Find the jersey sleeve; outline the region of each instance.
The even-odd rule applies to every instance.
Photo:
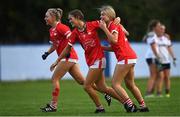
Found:
[[[150,44],[156,43],[156,39],[155,41],[156,37],[155,35],[151,36],[148,36],[147,40],[147,44],[152,45]]]
[[[117,33],[118,34],[119,33],[118,26],[112,23],[109,30],[111,34],[112,33],[113,35],[113,33]],[[121,27],[120,26],[120,28],[121,28]]]
[[[76,30],[74,29],[69,37],[68,45],[73,46],[74,43],[76,42],[77,38]]]
[[[61,24],[60,23],[57,27],[57,31],[66,37],[67,40],[71,34],[71,32],[68,26]]]
[[[172,46],[171,40],[167,38],[167,44],[168,46]]]
[[[95,21],[91,21],[91,26],[93,26],[95,28],[99,28],[99,22],[101,21],[97,20]]]

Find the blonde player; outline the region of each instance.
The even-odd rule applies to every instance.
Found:
[[[141,111],[139,112],[148,112],[149,110],[145,103],[140,91],[136,85],[135,86],[134,77],[134,67],[136,63],[137,58],[136,54],[130,46],[123,30],[122,31],[122,27],[118,25],[114,25],[113,20],[116,16],[116,14],[114,10],[111,6],[102,6],[100,9],[101,14],[100,18],[101,16],[100,28],[104,31],[107,36],[107,41],[110,43],[111,47],[104,47],[104,50],[110,50],[114,52],[116,56],[118,62],[117,62],[113,76],[112,85],[113,88],[120,97],[122,98],[124,106],[127,112],[137,112],[137,110],[138,110],[136,106],[129,97],[127,93],[123,87],[122,88],[122,83],[124,79],[125,81],[126,87],[129,89],[138,102],[140,106],[139,110]]]

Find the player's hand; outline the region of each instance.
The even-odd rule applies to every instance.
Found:
[[[106,23],[102,20],[100,20],[99,27],[103,30],[107,28],[106,25]]]
[[[161,59],[158,55],[156,58],[156,59],[158,63],[161,63]]]
[[[161,71],[163,68],[161,60],[159,56],[157,58],[156,56],[157,64],[158,71]]]
[[[176,60],[178,59],[174,58],[173,59],[173,64],[175,68],[176,66]]]
[[[120,17],[116,17],[113,22],[115,25],[119,25],[121,21]]]
[[[50,53],[46,52],[42,55],[42,59],[45,60],[49,54]]]
[[[50,71],[52,72],[55,68],[58,63],[58,61],[57,61],[50,66]]]

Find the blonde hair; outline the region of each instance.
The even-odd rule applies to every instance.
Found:
[[[116,18],[116,14],[115,11],[112,6],[107,5],[105,6],[101,6],[103,7],[99,8],[100,11],[105,13],[110,19],[115,19]]]
[[[50,15],[51,15],[55,16],[57,21],[60,20],[63,14],[63,10],[59,8],[50,8],[46,11],[50,13]]]

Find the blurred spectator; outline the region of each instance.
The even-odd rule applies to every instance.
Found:
[[[159,33],[157,33],[158,38],[158,42],[159,54],[160,59],[159,59],[161,66],[159,70],[159,77],[157,83],[157,95],[161,97],[162,95],[162,90],[163,80],[165,84],[165,91],[166,97],[170,97],[170,73],[171,63],[170,65],[171,61],[170,57],[171,55],[174,65],[176,65],[176,58],[172,49],[172,44],[170,38],[170,37],[165,31],[165,25],[161,25],[161,29]]]
[[[157,33],[161,30],[160,27],[161,29],[161,24],[159,20],[151,20],[149,23],[148,27],[148,31],[146,35],[143,37],[143,41],[147,41],[146,42],[149,47],[147,51],[145,56],[147,64],[148,64],[149,69],[150,77],[147,84],[146,97],[151,97],[155,96],[153,94],[156,78],[157,80],[158,72],[157,67],[159,55],[158,54],[158,47],[157,43],[158,39],[156,38],[158,38],[156,34]]]

